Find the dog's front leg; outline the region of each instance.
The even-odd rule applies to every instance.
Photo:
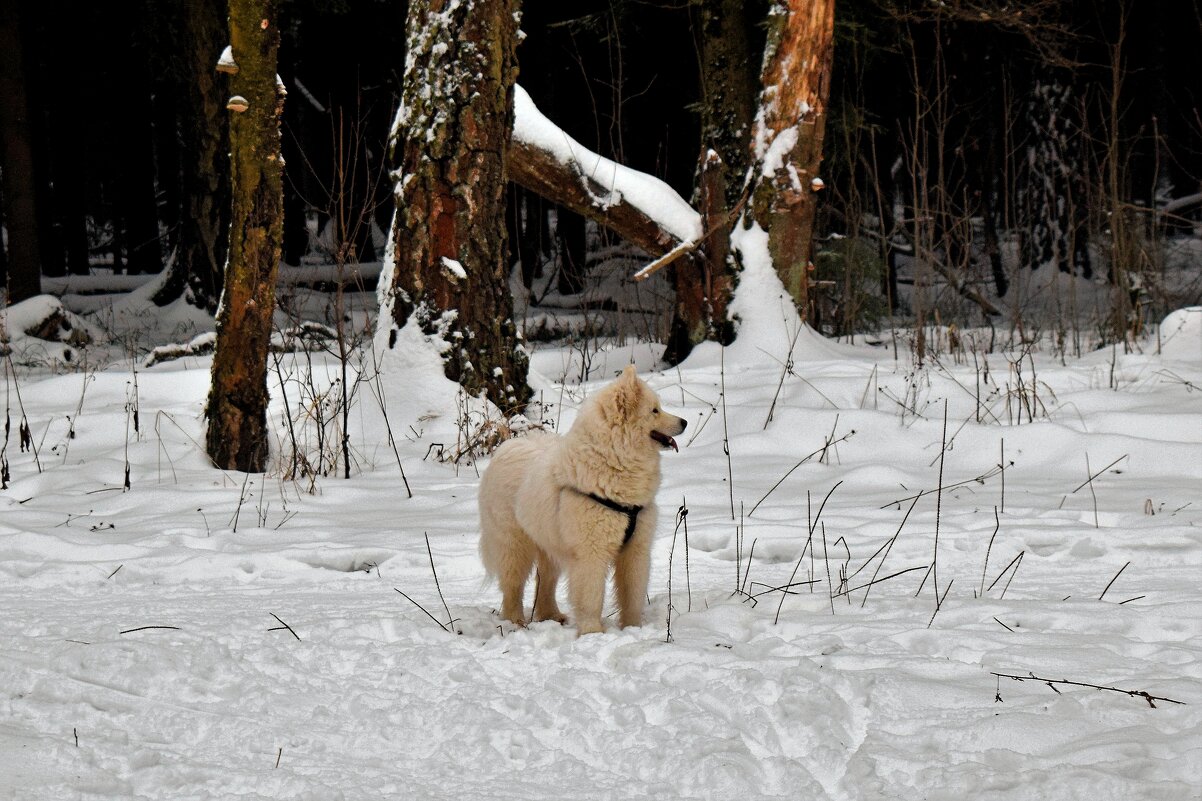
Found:
[[[615,589],[616,599],[619,609],[619,623],[622,628],[641,625],[649,579],[650,549],[650,532],[639,531],[619,553],[615,565]]]
[[[608,562],[590,555],[573,560],[569,568],[569,593],[579,635],[602,632],[604,630],[601,621],[606,577],[608,572]]]

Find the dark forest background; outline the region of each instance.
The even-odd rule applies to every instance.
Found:
[[[1194,236],[1202,184],[1202,13],[1197,0],[992,3],[849,0],[839,3],[817,251],[819,289],[810,318],[832,334],[865,326],[898,302],[899,262],[928,253],[943,279],[981,286],[993,297],[1005,297],[1013,278],[1002,254],[1013,241],[1019,268],[1057,270],[1122,286],[1131,296],[1163,294],[1159,306],[1177,302],[1157,280],[1159,237]],[[224,79],[212,69],[226,40],[224,4],[213,0],[87,4],[1,0],[6,248],[0,249],[0,269],[11,303],[40,290],[39,276],[179,272],[155,298],[163,304],[182,296],[211,311],[219,294],[222,243],[194,229],[200,219],[219,231],[228,185],[221,127],[225,108],[203,110],[196,87]],[[405,2],[289,0],[280,5],[280,73],[289,93],[284,113],[285,263],[295,265],[316,246],[309,226],[335,221],[331,259],[377,261],[369,220],[386,231],[392,214],[386,142],[404,67]],[[706,81],[698,47],[702,3],[683,0],[529,0],[524,2],[519,80],[546,114],[582,143],[631,167],[660,176],[687,199],[694,191]],[[511,192],[510,243],[513,254],[546,252],[555,238],[559,290],[577,292],[585,279],[585,223],[567,212],[551,215],[540,200],[515,187]],[[740,5],[753,54],[761,47],[767,1],[752,0]]]

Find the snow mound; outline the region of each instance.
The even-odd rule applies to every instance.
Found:
[[[11,354],[16,364],[59,366],[75,364],[80,361],[79,349],[84,348],[100,338],[99,332],[81,318],[65,308],[58,298],[48,295],[39,295],[0,310],[0,355]]]
[[[1159,326],[1161,354],[1167,358],[1195,361],[1202,360],[1202,305],[1177,310],[1166,316]]]

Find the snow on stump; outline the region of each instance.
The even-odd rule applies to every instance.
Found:
[[[39,295],[16,304],[0,311],[0,355],[13,355],[16,362],[23,364],[72,363],[78,360],[74,349],[89,346],[95,338],[89,326],[80,318],[65,308],[59,299],[49,295]]]

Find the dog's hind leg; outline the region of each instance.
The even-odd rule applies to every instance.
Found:
[[[556,590],[560,573],[560,568],[545,552],[539,549],[537,558],[536,591],[532,618],[534,622],[553,620],[560,623],[565,622],[565,617],[559,609],[556,598]]]
[[[525,586],[535,562],[537,549],[533,542],[518,528],[509,533],[506,546],[500,553],[494,565],[490,565],[498,580],[502,593],[501,617],[517,625],[525,625],[523,602]]]

